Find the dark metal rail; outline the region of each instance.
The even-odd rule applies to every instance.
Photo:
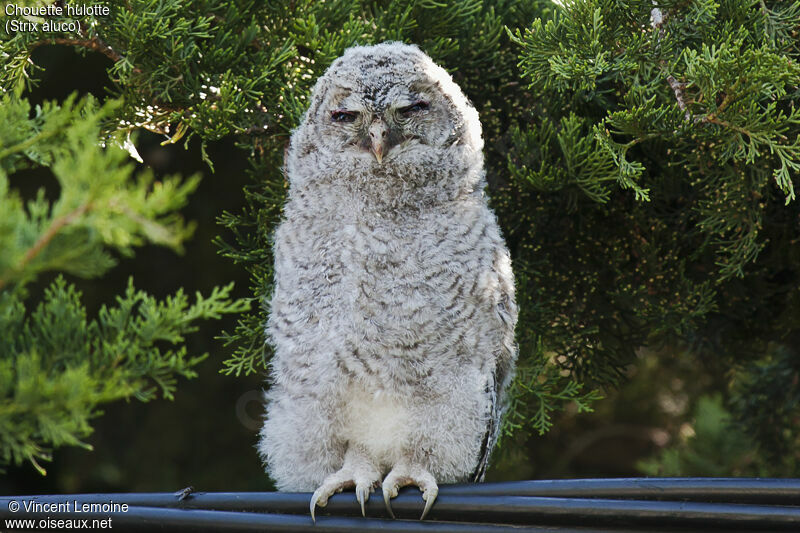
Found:
[[[111,518],[114,531],[212,531],[227,532],[250,531],[372,531],[395,532],[438,531],[466,532],[541,531],[565,532],[660,531],[800,531],[800,479],[637,478],[534,481],[441,486],[437,501],[425,521],[416,520],[424,507],[419,490],[404,488],[391,505],[398,520],[388,518],[380,491],[372,495],[366,509],[367,518],[362,518],[354,494],[347,492],[333,496],[326,507],[317,510],[318,522],[313,524],[309,515],[310,493],[192,493],[182,499],[171,493],[104,494],[12,496],[0,496],[0,531],[12,527],[2,521],[15,519],[98,520]],[[25,503],[63,505],[46,509],[63,511],[65,505],[104,504],[112,502],[129,506],[126,512],[25,512]],[[12,513],[13,501],[21,508]]]

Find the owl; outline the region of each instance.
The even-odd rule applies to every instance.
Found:
[[[418,486],[425,501],[423,519],[437,496],[438,484],[482,480],[498,432],[506,388],[512,378],[516,356],[514,332],[517,315],[510,258],[495,217],[487,204],[479,115],[450,76],[416,46],[389,42],[350,48],[327,69],[313,88],[309,107],[288,145],[284,168],[289,185],[285,214],[274,235],[274,284],[266,333],[274,349],[266,398],[266,416],[257,447],[278,490],[314,491],[310,504],[311,516],[334,493],[354,488],[362,510],[371,493],[380,486],[390,515],[390,501],[404,485]]]

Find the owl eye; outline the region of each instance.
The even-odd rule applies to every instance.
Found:
[[[331,113],[331,120],[334,122],[354,122],[356,119],[358,113],[353,111],[341,110],[336,110]]]
[[[428,109],[430,104],[424,101],[418,101],[410,105],[399,109],[399,113],[404,116],[408,116]]]

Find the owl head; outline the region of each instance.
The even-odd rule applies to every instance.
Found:
[[[375,184],[376,180],[393,181],[419,186],[435,184],[440,187],[457,176],[462,187],[472,180],[475,186],[482,177],[482,139],[478,114],[448,73],[415,46],[394,42],[388,42],[377,45],[352,47],[336,60],[318,80],[312,92],[310,106],[297,130],[293,133],[286,164],[290,184],[312,180],[366,181]]]

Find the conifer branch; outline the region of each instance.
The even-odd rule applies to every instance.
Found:
[[[677,81],[672,75],[668,75],[666,79],[673,91],[679,107],[685,113],[684,117],[687,122],[691,119],[691,115],[688,109],[684,100],[683,90],[687,84]]]
[[[190,354],[184,336],[198,330],[197,321],[248,311],[249,301],[231,298],[232,284],[214,288],[209,296],[198,294],[193,305],[180,287],[173,295],[160,300],[134,288],[132,280],[113,306],[103,305],[94,318],[89,317],[78,290],[60,275],[34,303],[26,301],[27,291],[17,289],[46,270],[67,273],[86,278],[103,276],[115,263],[109,248],[130,256],[136,246],[148,243],[179,249],[195,228],[178,214],[199,182],[199,177],[162,176],[157,183],[151,172],[140,172],[134,181],[126,152],[112,144],[102,147],[98,140],[110,140],[100,129],[112,110],[120,109],[117,100],[100,107],[93,98],[68,97],[61,105],[44,101],[32,114],[30,102],[14,94],[0,95],[0,136],[10,147],[0,151],[0,253],[0,313],[0,389],[7,393],[0,400],[0,471],[8,464],[27,462],[44,475],[40,462],[51,460],[50,450],[62,446],[88,446],[80,440],[91,432],[90,421],[99,414],[100,405],[133,397],[147,402],[160,391],[163,398],[172,399],[178,377],[196,377],[195,366],[207,356]],[[8,176],[36,165],[50,168],[60,187],[60,200],[55,205],[42,191],[28,200],[9,186]]]
[[[92,206],[92,202],[87,202],[70,212],[54,220],[45,232],[39,238],[23,257],[19,264],[14,268],[13,272],[21,272],[50,242],[64,227],[70,224],[90,210]],[[0,278],[0,290],[8,283],[8,277]]]
[[[717,118],[713,114],[702,118],[702,121],[714,124],[725,127],[731,129],[748,136],[749,138],[753,137],[752,133],[746,129],[735,125],[727,121],[721,120]]]
[[[54,220],[46,232],[42,235],[25,255],[18,266],[18,270],[22,269],[43,250],[46,245],[51,241],[60,230],[71,223],[91,209],[92,203],[88,202],[78,207],[72,211]]]
[[[738,80],[737,83],[731,88],[731,92],[728,92],[720,104],[715,111],[703,118],[704,121],[720,124],[729,125],[723,121],[718,121],[717,116],[734,100],[732,92],[738,84]]]
[[[59,37],[35,42],[31,44],[31,50],[40,46],[53,44],[69,46],[76,46],[85,48],[100,53],[104,55],[113,61],[117,62],[123,59],[122,55],[100,39],[96,36],[90,39],[76,39]],[[141,73],[140,69],[134,67],[132,72]]]
[[[38,143],[44,139],[57,133],[56,129],[47,131],[41,131],[25,140],[7,148],[1,151],[0,152],[0,160],[1,160],[9,155],[17,152],[21,152]]]

